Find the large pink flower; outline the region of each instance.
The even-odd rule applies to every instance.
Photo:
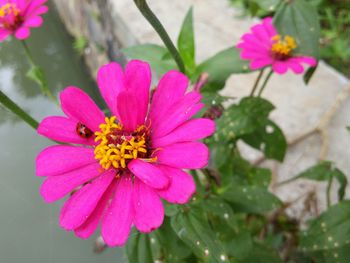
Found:
[[[297,44],[294,38],[290,36],[285,36],[283,37],[278,34],[272,22],[272,18],[267,18],[263,19],[262,23],[255,25],[251,28],[251,33],[244,34],[241,38],[241,42],[236,46],[242,50],[240,55],[242,59],[250,60],[250,68],[253,70],[259,69],[268,66],[272,66],[273,71],[279,74],[284,74],[290,68],[295,74],[301,74],[304,70],[302,63],[312,66],[316,66],[317,62],[315,58],[301,55],[295,54]]]
[[[185,93],[188,86],[188,78],[177,71],[170,71],[162,77],[149,103],[151,79],[151,72],[148,63],[134,60],[128,63],[124,72],[117,63],[111,63],[104,66],[98,71],[98,83],[100,91],[111,112],[112,117],[106,117],[87,94],[75,87],[69,87],[62,91],[60,95],[62,109],[67,117],[55,116],[44,119],[38,129],[38,133],[51,139],[77,145],[59,145],[46,148],[38,156],[36,162],[36,172],[38,176],[47,176],[40,190],[45,201],[52,202],[62,198],[76,188],[81,187],[66,202],[61,210],[60,224],[65,230],[74,231],[81,239],[91,236],[101,221],[101,231],[104,241],[111,246],[125,244],[132,224],[141,232],[149,232],[159,227],[163,223],[164,211],[160,197],[171,203],[186,204],[195,191],[195,184],[191,176],[182,169],[199,169],[207,165],[209,154],[207,147],[203,143],[196,141],[212,134],[215,129],[214,121],[202,118],[191,119],[203,106],[200,93],[193,91]]]
[[[33,28],[42,26],[43,20],[40,16],[48,11],[47,6],[43,6],[47,0],[0,0],[0,41],[4,40],[10,35],[14,35],[18,39],[22,40],[28,38],[30,34],[29,28]]]

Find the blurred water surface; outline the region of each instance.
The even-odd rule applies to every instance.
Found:
[[[62,230],[58,224],[59,212],[64,200],[51,204],[46,204],[39,195],[39,188],[43,179],[35,176],[34,163],[37,153],[46,146],[52,143],[46,139],[37,135],[35,131],[12,114],[0,106],[0,136],[1,140],[0,153],[0,263],[64,263],[121,262],[125,261],[122,250],[115,248],[106,250],[100,255],[94,254],[92,250],[94,238],[85,241],[75,237],[73,233]],[[28,42],[35,61],[43,67],[49,81],[49,86],[55,95],[65,87],[71,85],[80,87],[85,90],[101,104],[101,99],[93,81],[89,78],[82,62],[72,48],[72,40],[67,34],[52,5],[50,5],[50,12],[45,15],[45,23],[42,28],[32,30],[32,35]],[[11,40],[0,43],[0,89],[26,110],[39,121],[46,116],[54,114],[62,114],[59,108],[41,94],[36,84],[25,77],[25,73],[30,68],[19,41]]]

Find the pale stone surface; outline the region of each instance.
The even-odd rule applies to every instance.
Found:
[[[273,103],[277,109],[272,113],[272,117],[283,130],[290,141],[316,127],[324,113],[334,104],[338,95],[349,86],[349,81],[322,61],[308,87],[304,85],[301,77],[289,73],[283,76],[274,75],[263,95]],[[177,38],[181,23],[188,9],[193,6],[194,10],[197,62],[200,62],[220,51],[237,43],[241,35],[249,30],[250,26],[258,20],[238,18],[238,11],[231,7],[227,0],[191,0],[183,1],[148,0],[150,7],[157,14],[173,40]],[[118,40],[118,46],[128,46],[140,43],[155,43],[162,44],[158,36],[139,12],[132,0],[110,0],[109,2],[103,1],[111,15],[111,20],[106,22],[113,25],[112,33]],[[300,143],[290,148],[283,164],[269,161],[261,164],[274,168],[274,182],[284,180],[293,176],[304,169],[314,164],[318,158],[322,142],[319,135],[313,135]],[[350,144],[350,136],[344,127],[350,124],[350,104],[347,99],[340,107],[332,119],[328,128],[330,149],[324,158],[335,161],[337,166],[350,176],[350,162],[348,162],[348,151]],[[277,188],[272,185],[272,190],[278,194],[284,201],[292,201],[308,193],[315,193],[318,197],[314,203],[318,203],[314,211],[323,209],[325,205],[325,186],[311,181],[300,180],[291,184]],[[228,80],[222,94],[239,97],[248,95],[257,74],[232,75]],[[300,217],[304,216],[305,198],[301,198],[289,211],[293,215]],[[254,161],[260,157],[260,153],[242,144],[242,150],[249,160]],[[74,0],[74,2],[81,2],[81,0]],[[309,201],[315,200],[309,197]]]

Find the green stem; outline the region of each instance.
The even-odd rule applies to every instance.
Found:
[[[171,40],[168,34],[159,20],[149,7],[145,0],[134,0],[135,3],[138,8],[142,14],[151,25],[158,34],[169,51],[173,58],[177,64],[179,69],[182,73],[185,73],[185,67],[182,59],[180,55],[175,46]]]
[[[29,62],[32,70],[34,69],[40,72],[41,73],[40,78],[41,79],[35,80],[39,85],[41,89],[41,92],[48,97],[58,105],[58,102],[55,96],[53,95],[48,87],[46,78],[41,68],[37,66],[35,62],[34,61],[33,57],[27,44],[23,39],[22,41],[20,41],[22,45]]]
[[[258,97],[260,97],[262,93],[266,86],[266,85],[268,82],[273,73],[273,72],[272,68],[266,77],[264,81],[260,90],[259,89]]]
[[[333,176],[330,176],[329,180],[328,181],[327,189],[326,193],[327,207],[328,209],[331,205],[331,188],[333,180]]]
[[[37,129],[38,125],[38,122],[34,119],[27,113],[14,102],[8,97],[0,90],[0,103],[1,103],[12,112],[22,119],[24,121],[33,128],[36,129]]]
[[[250,95],[251,98],[254,94],[257,88],[262,76],[263,76],[263,73],[265,69],[264,67],[259,73],[259,74],[255,82],[251,92]]]

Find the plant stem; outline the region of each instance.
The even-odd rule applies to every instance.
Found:
[[[12,112],[22,119],[24,121],[33,128],[36,129],[37,129],[38,125],[38,122],[34,119],[27,113],[14,102],[8,97],[0,90],[0,103],[1,103]]]
[[[263,73],[265,69],[264,67],[259,73],[259,74],[255,82],[251,92],[250,95],[251,98],[254,94],[257,88],[262,76],[263,76]]]
[[[286,184],[294,181],[300,178],[300,176],[296,176],[294,177],[293,177],[284,181],[282,181],[276,184],[276,187],[279,187]]]
[[[333,180],[333,176],[330,176],[329,180],[328,181],[327,189],[326,194],[327,207],[328,209],[331,205],[331,195],[330,197],[331,192],[331,188]]]
[[[258,97],[260,97],[262,93],[266,86],[266,85],[268,82],[273,73],[273,72],[272,68],[266,77],[264,81],[260,90],[259,89]]]
[[[173,58],[177,64],[179,69],[182,73],[185,73],[185,67],[182,59],[180,55],[175,46],[171,40],[168,34],[159,20],[149,7],[145,0],[134,0],[135,3],[138,8],[142,14],[151,25],[158,34],[169,51]]]
[[[41,91],[42,93],[48,97],[58,105],[58,102],[56,98],[51,92],[49,88],[48,89],[47,81],[43,72],[40,67],[38,67],[34,61],[33,57],[27,44],[23,39],[22,41],[20,41],[24,49],[26,55],[30,64],[32,70],[35,69],[39,71],[40,71],[41,75],[40,76],[40,80],[34,80],[40,85]]]

